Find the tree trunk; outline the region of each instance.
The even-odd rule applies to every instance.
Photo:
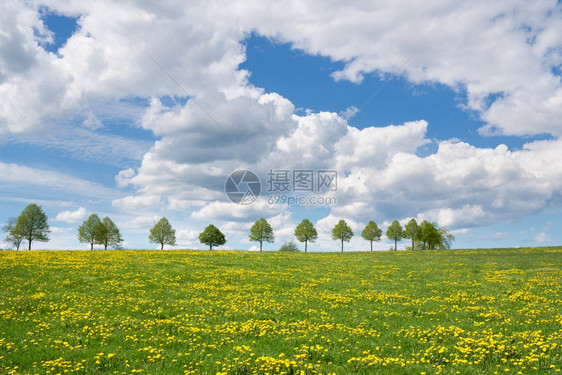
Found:
[[[371,249],[372,252],[373,250],[373,241],[370,241]]]
[[[343,242],[343,237],[341,240],[341,250],[342,254],[344,250],[343,244],[344,240]]]
[[[262,252],[262,241],[260,241],[260,252]]]
[[[307,251],[307,242],[305,239],[305,254]]]
[[[161,245],[161,250],[163,250],[164,244],[164,242],[162,242]]]
[[[395,251],[397,251],[397,241],[395,237]]]
[[[211,252],[212,250],[212,245],[213,244],[209,245],[210,247]]]
[[[93,242],[89,243],[91,244],[91,249],[89,250],[93,250],[93,244],[94,246]]]

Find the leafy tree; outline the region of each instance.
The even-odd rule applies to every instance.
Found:
[[[16,228],[17,222],[17,218],[12,217],[8,219],[6,225],[2,228],[7,234],[7,238],[6,236],[5,241],[11,244],[19,251],[20,246],[24,239],[24,237],[20,231]]]
[[[261,218],[255,222],[255,223],[251,228],[249,237],[250,241],[260,241],[260,253],[262,250],[262,245],[264,241],[271,243],[274,242],[274,234],[272,228],[265,218]]]
[[[353,236],[353,232],[351,228],[346,222],[345,220],[340,220],[335,226],[332,231],[332,239],[341,241],[341,252],[345,251],[344,250],[344,246],[343,245],[344,241],[348,243]]]
[[[214,246],[218,246],[222,245],[226,243],[226,239],[223,233],[218,228],[211,224],[205,228],[204,231],[199,234],[199,239],[201,243],[209,246],[210,250],[212,250]]]
[[[122,244],[123,240],[118,227],[109,217],[105,217],[101,223],[97,234],[96,243],[103,245],[105,250],[110,246],[117,247]]]
[[[396,252],[397,248],[397,242],[404,238],[404,234],[402,226],[401,226],[397,220],[394,220],[387,230],[386,235],[389,239],[391,239],[395,241],[395,245],[394,249]]]
[[[16,224],[12,231],[14,236],[20,236],[28,241],[28,249],[31,251],[32,241],[48,242],[49,240],[48,234],[51,233],[47,221],[47,217],[40,205],[34,204],[29,204],[18,217]]]
[[[432,249],[439,245],[441,242],[441,235],[435,224],[431,223],[425,220],[420,224],[420,239],[423,243],[423,249],[426,249],[426,245],[427,243],[427,248]]]
[[[103,226],[101,221],[98,215],[94,213],[89,216],[82,224],[78,229],[78,238],[80,242],[90,243],[91,247],[91,250],[93,250],[93,245],[100,242],[100,235],[103,230]]]
[[[419,226],[419,233],[418,237],[420,242],[423,244],[422,249],[424,250],[426,249],[427,237],[430,231],[430,226],[432,226],[432,224],[426,220],[424,220]]]
[[[419,227],[415,219],[413,218],[406,224],[404,232],[404,238],[408,238],[411,239],[412,243],[412,250],[416,249],[415,248],[415,242],[418,238],[419,231]]]
[[[455,236],[451,233],[450,233],[446,227],[442,227],[438,229],[440,236],[440,241],[439,248],[444,249],[451,249],[452,243],[455,239]]]
[[[373,250],[373,241],[381,241],[382,231],[374,221],[369,221],[369,222],[362,232],[362,236],[365,240],[370,241],[371,249],[372,252]]]
[[[176,245],[175,230],[171,225],[165,217],[163,217],[158,221],[150,231],[149,237],[149,241],[153,243],[157,243],[161,245],[161,250],[163,250],[164,245]]]
[[[301,223],[296,226],[294,234],[298,241],[305,243],[305,252],[307,252],[307,244],[309,241],[312,243],[318,238],[318,234],[312,223],[307,219],[303,219]]]

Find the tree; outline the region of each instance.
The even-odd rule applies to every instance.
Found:
[[[404,233],[404,238],[407,238],[411,239],[412,243],[412,250],[416,249],[415,248],[415,241],[417,240],[419,231],[419,227],[415,219],[413,218],[406,224],[405,229],[403,235]]]
[[[16,224],[12,231],[13,235],[20,236],[28,241],[28,249],[31,251],[32,241],[48,242],[49,240],[48,234],[51,233],[47,221],[47,217],[40,205],[34,204],[29,204],[18,217]]]
[[[427,243],[427,248],[431,249],[440,244],[441,240],[441,235],[436,227],[436,224],[428,222],[429,221],[425,220],[420,224],[420,239],[423,243],[423,249],[426,249],[426,245]]]
[[[8,219],[6,225],[1,229],[7,233],[7,238],[6,236],[5,241],[11,244],[19,251],[20,246],[24,239],[24,237],[20,231],[16,228],[17,222],[17,218],[13,217]]]
[[[118,227],[109,217],[105,217],[101,223],[99,229],[97,233],[96,243],[103,245],[105,250],[107,250],[108,246],[118,247],[123,241]]]
[[[175,235],[175,231],[171,225],[165,217],[163,217],[156,223],[152,229],[150,229],[149,242],[161,244],[161,250],[163,250],[164,245],[175,245],[176,241]]]
[[[403,228],[402,227],[397,220],[394,220],[387,230],[386,235],[389,239],[391,239],[395,241],[395,247],[394,249],[396,252],[397,248],[397,242],[401,240],[404,236]]]
[[[343,241],[349,242],[350,240],[353,236],[353,232],[351,228],[345,221],[346,220],[340,220],[335,226],[332,231],[332,239],[341,241],[341,252],[343,252],[344,250]]]
[[[381,241],[382,231],[374,221],[369,221],[369,222],[362,232],[362,236],[365,240],[370,241],[371,251],[373,251],[373,241]]]
[[[93,213],[79,226],[78,231],[78,238],[80,242],[89,243],[91,246],[90,250],[93,250],[93,245],[100,242],[99,238],[103,228],[102,222],[97,214]]]
[[[226,239],[223,233],[218,228],[211,224],[205,228],[204,231],[199,234],[199,238],[200,242],[209,246],[210,250],[212,250],[214,246],[218,246],[222,245],[226,243]]]
[[[440,241],[439,248],[446,249],[451,249],[452,242],[455,240],[455,236],[451,233],[450,233],[446,227],[442,227],[438,229],[440,236]]]
[[[262,250],[262,243],[265,241],[270,243],[274,242],[274,234],[272,228],[265,218],[261,218],[255,222],[255,223],[251,228],[249,237],[250,241],[260,241],[260,253]]]
[[[312,243],[318,238],[318,234],[312,223],[307,219],[303,219],[301,223],[296,226],[294,234],[298,241],[305,243],[305,252],[307,252],[307,244],[309,241]]]

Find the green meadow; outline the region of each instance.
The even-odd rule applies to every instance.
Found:
[[[303,253],[212,251],[45,251],[0,252],[0,374],[450,374],[529,374],[560,373],[562,366],[562,248],[527,248],[445,251],[326,253]]]

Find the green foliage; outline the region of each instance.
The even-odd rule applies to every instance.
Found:
[[[450,233],[446,227],[442,227],[438,229],[440,236],[440,242],[438,246],[438,248],[443,249],[451,249],[452,243],[455,239],[455,236],[451,233]]]
[[[408,238],[411,239],[412,243],[411,248],[413,251],[415,248],[415,242],[418,238],[419,231],[419,227],[416,220],[413,218],[406,224],[405,229],[403,234],[404,238]]]
[[[318,237],[318,234],[312,223],[307,219],[303,219],[301,223],[296,226],[294,234],[298,241],[305,243],[305,252],[307,252],[307,243],[309,242],[313,243]]]
[[[172,246],[176,244],[175,231],[170,224],[166,218],[167,217],[162,217],[154,226],[154,227],[150,229],[149,240],[152,243],[157,243],[161,245],[161,249],[162,251],[165,244],[172,245]]]
[[[82,223],[78,229],[78,240],[81,242],[85,242],[91,244],[91,250],[93,250],[94,244],[98,243],[101,234],[104,229],[101,221],[98,215],[94,213],[92,214]]]
[[[19,216],[16,223],[11,232],[13,236],[18,236],[27,240],[28,242],[28,249],[31,251],[32,241],[48,242],[49,238],[48,236],[50,232],[49,226],[47,222],[47,217],[40,206],[36,204],[29,204],[22,212]]]
[[[426,244],[428,249],[433,249],[438,246],[441,242],[441,234],[440,234],[436,224],[429,222],[425,220],[420,224],[420,239],[423,243],[423,249],[426,249]]]
[[[397,242],[404,238],[404,234],[402,226],[401,226],[397,220],[394,220],[387,230],[386,233],[387,238],[394,240],[395,242],[394,250],[396,251],[397,249]]]
[[[211,224],[205,228],[204,231],[199,234],[199,239],[201,243],[209,246],[210,250],[212,250],[213,246],[218,246],[226,244],[226,239],[223,233],[218,228]]]
[[[341,242],[341,252],[345,251],[344,250],[344,246],[343,245],[344,241],[348,243],[353,236],[354,235],[352,230],[350,226],[346,223],[346,221],[342,219],[335,226],[332,231],[332,239],[335,240],[340,240]]]
[[[97,235],[96,243],[103,245],[105,250],[109,247],[107,246],[118,247],[122,244],[123,240],[121,236],[120,231],[116,224],[108,217],[105,217],[101,223]]]
[[[270,243],[274,242],[274,234],[272,228],[265,218],[261,218],[255,222],[255,223],[251,228],[249,237],[250,241],[258,241],[260,244],[260,253],[262,250],[262,245],[264,241]]]
[[[369,222],[362,232],[362,236],[365,240],[370,241],[371,251],[373,251],[373,241],[381,241],[382,231],[374,221],[369,221]]]
[[[288,242],[286,242],[280,247],[279,251],[282,252],[300,252],[300,251],[296,243],[292,241]]]
[[[12,217],[8,219],[6,225],[1,229],[8,234],[5,239],[5,242],[9,243],[14,246],[18,251],[24,239],[23,233],[16,228],[17,222],[17,218]]]

